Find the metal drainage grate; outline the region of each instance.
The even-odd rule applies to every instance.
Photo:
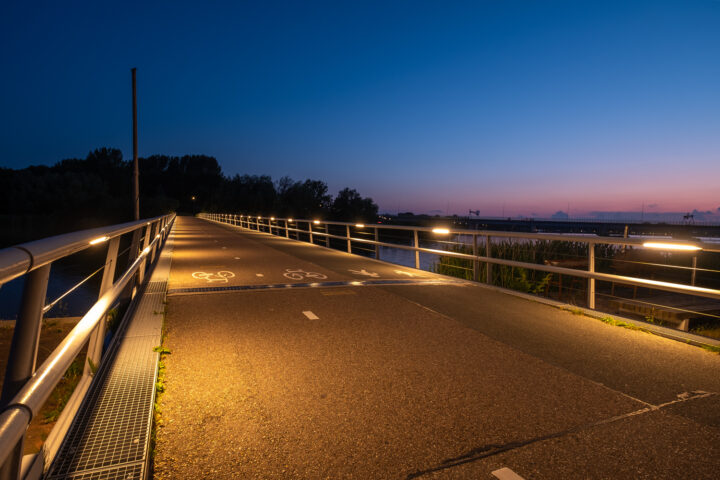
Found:
[[[66,477],[69,480],[123,480],[140,479],[142,474],[142,465],[136,464],[95,471],[84,472],[70,475]]]
[[[167,277],[162,279],[155,276],[158,270],[166,274],[169,268],[156,269],[137,303],[129,309],[129,320],[107,353],[62,445],[45,477],[50,480],[61,479],[124,479],[144,479],[148,473],[148,459],[158,355],[153,349],[161,343],[163,301]],[[160,265],[171,262],[169,250],[160,257]]]

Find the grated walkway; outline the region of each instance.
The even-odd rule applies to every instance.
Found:
[[[137,296],[130,307],[129,321],[125,321],[121,331],[108,350],[106,358],[100,367],[85,399],[53,463],[44,477],[49,480],[64,479],[85,480],[142,479],[148,476],[150,438],[158,359],[158,353],[153,349],[161,343],[164,303],[172,254],[173,235],[171,233],[148,283],[142,294]]]

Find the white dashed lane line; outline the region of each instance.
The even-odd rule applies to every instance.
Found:
[[[500,480],[525,480],[514,472],[508,468],[506,467],[494,471],[490,473]]]
[[[311,311],[305,311],[301,312],[309,319],[312,320],[318,320],[319,318]]]
[[[256,273],[256,276],[259,277],[264,277],[264,274],[258,273]]]

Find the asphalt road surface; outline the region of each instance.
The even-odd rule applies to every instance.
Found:
[[[282,238],[182,216],[176,220],[167,320],[166,390],[162,398],[155,459],[155,478],[311,478],[403,479],[422,478],[523,479],[626,478],[718,478],[720,470],[720,355],[645,333],[607,325],[599,321],[458,280]]]

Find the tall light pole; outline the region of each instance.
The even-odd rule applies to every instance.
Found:
[[[136,68],[132,68],[132,103],[133,125],[133,171],[132,190],[134,214],[134,220],[140,220],[139,209],[139,178],[138,155],[137,113],[137,98],[136,75]]]

